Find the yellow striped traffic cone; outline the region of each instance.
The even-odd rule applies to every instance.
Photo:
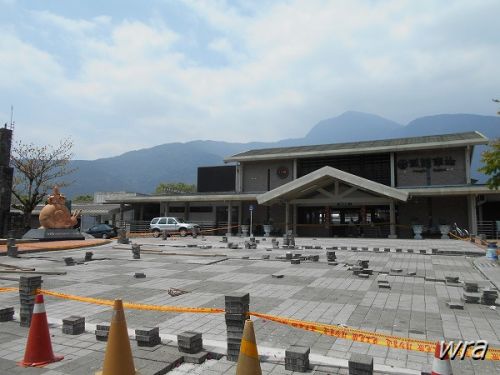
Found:
[[[114,305],[113,312],[103,366],[103,370],[96,373],[96,375],[139,375],[139,373],[135,370],[129,338],[122,301],[120,300],[115,300]]]
[[[236,375],[262,375],[260,364],[256,342],[254,330],[253,326],[253,322],[248,318],[245,323],[238,360],[236,372]]]

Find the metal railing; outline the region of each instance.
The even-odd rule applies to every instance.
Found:
[[[125,230],[128,232],[149,232],[149,221],[117,221],[116,226]]]
[[[497,239],[500,235],[500,229],[499,227],[500,221],[478,221],[478,235],[483,235],[488,239]]]
[[[117,227],[123,229],[127,232],[138,233],[150,233],[150,221],[118,221],[116,224]],[[217,223],[213,221],[196,221],[194,223],[199,225],[202,232],[206,232],[208,234],[225,234],[227,227],[227,222],[219,222]]]
[[[340,226],[332,225],[332,230],[325,227],[325,235],[329,236],[354,237],[360,236],[371,238],[386,238],[389,233],[389,225],[385,224],[378,224],[376,225],[368,225]],[[199,225],[202,233],[217,235],[224,235],[227,231],[227,221],[222,221],[218,222],[212,221],[196,221],[195,223]],[[500,229],[496,221],[478,221],[478,235],[482,235],[487,239],[497,239],[500,235]],[[117,221],[116,226],[124,229],[128,232],[139,233],[150,233],[150,221]],[[302,235],[308,236],[308,228],[318,230],[318,228],[323,229],[324,225],[314,224],[298,224],[297,226]],[[406,226],[398,226],[400,231],[404,230],[408,231],[408,235],[412,237],[411,229]],[[439,234],[435,229],[433,233],[429,228],[424,228],[425,233]],[[258,232],[261,225],[254,223],[254,232]],[[275,225],[275,232],[279,226]],[[233,233],[238,230],[233,228]]]

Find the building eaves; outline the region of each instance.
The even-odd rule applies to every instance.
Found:
[[[219,193],[221,194],[197,194],[175,195],[161,195],[138,197],[124,197],[120,199],[111,199],[106,201],[105,204],[109,204],[124,203],[128,204],[139,203],[152,203],[169,202],[173,203],[188,202],[196,202],[200,203],[207,202],[217,202],[240,201],[255,201],[258,193],[243,193],[239,194],[237,193],[225,194]]]
[[[259,195],[257,198],[258,204],[270,204],[286,199],[297,196],[313,188],[321,187],[336,180],[383,197],[399,201],[406,202],[409,196],[407,192],[372,181],[349,173],[329,166],[325,166],[308,174],[265,193]]]
[[[435,186],[421,187],[411,187],[399,188],[398,190],[404,191],[408,193],[411,197],[422,196],[445,196],[468,195],[482,195],[499,194],[499,190],[491,189],[486,185],[469,185],[439,186],[433,185]]]
[[[436,148],[449,147],[455,147],[479,145],[488,143],[489,139],[477,131],[471,132],[426,136],[355,142],[306,146],[284,147],[252,150],[237,154],[224,159],[225,162],[251,161],[285,159],[315,157],[339,155],[352,154],[361,154],[385,152],[407,151]]]
[[[71,207],[73,212],[81,209],[81,215],[91,216],[106,215],[114,214],[119,212],[120,206],[119,204],[112,204],[108,205],[100,204],[95,204],[91,203],[87,204],[83,204],[73,203]],[[32,210],[32,215],[38,215],[45,205],[37,205],[33,211]],[[125,210],[131,209],[130,207],[126,207]]]

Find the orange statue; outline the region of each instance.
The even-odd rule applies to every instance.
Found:
[[[50,229],[71,228],[77,224],[79,215],[81,214],[81,210],[77,211],[72,214],[65,205],[66,198],[60,192],[58,186],[54,186],[53,190],[53,194],[48,197],[47,203],[41,211],[39,215],[39,220],[42,228]]]

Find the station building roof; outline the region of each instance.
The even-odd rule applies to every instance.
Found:
[[[300,197],[303,193],[313,189],[321,188],[335,181],[339,181],[349,185],[375,194],[387,198],[399,201],[406,202],[409,196],[408,192],[399,190],[343,171],[329,166],[326,166],[319,169],[279,187],[258,196],[257,200],[259,204],[271,204],[284,199],[288,200]]]
[[[260,149],[251,150],[228,157],[223,160],[226,162],[232,162],[287,159],[330,156],[339,155],[405,151],[449,147],[458,147],[480,145],[488,143],[489,139],[482,134],[476,131],[468,132],[426,136],[355,142],[317,145]]]

